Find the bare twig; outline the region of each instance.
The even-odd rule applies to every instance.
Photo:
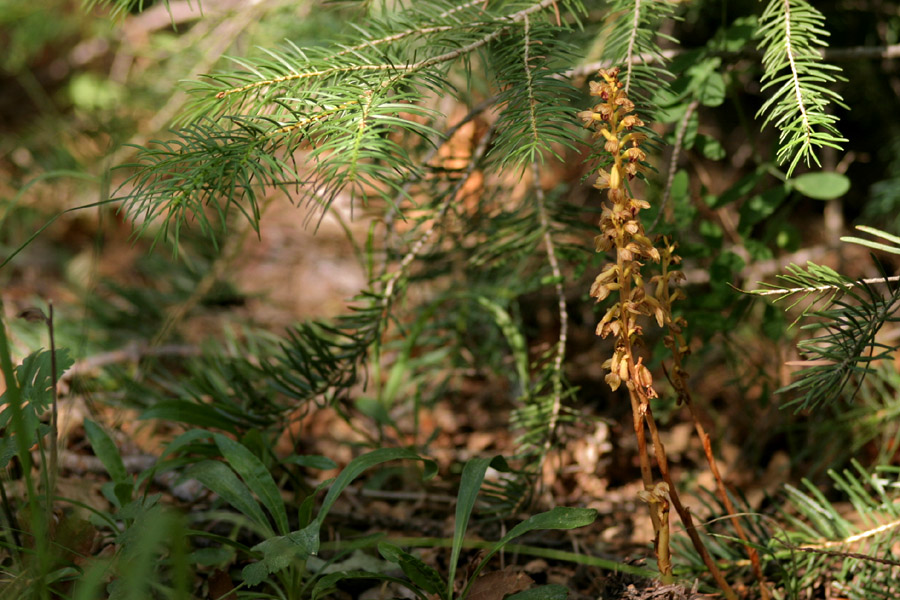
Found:
[[[882,558],[860,553],[832,550],[828,550],[810,546],[797,546],[776,538],[779,543],[794,551],[817,554],[839,558],[849,558],[891,566],[900,566],[900,561]]]
[[[201,354],[200,350],[197,346],[173,345],[152,346],[136,343],[131,343],[122,348],[88,357],[78,361],[63,374],[61,381],[65,382],[77,376],[84,375],[108,365],[123,363],[135,363],[148,356],[163,356],[186,357],[197,356]]]

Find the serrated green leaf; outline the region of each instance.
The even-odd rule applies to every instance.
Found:
[[[403,550],[399,546],[386,542],[379,542],[378,547],[379,552],[386,560],[399,565],[410,580],[420,589],[431,594],[436,594],[442,598],[446,597],[446,584],[438,572],[413,555]]]
[[[703,134],[698,135],[694,146],[704,157],[715,161],[722,160],[726,155],[725,149],[718,140]]]
[[[410,580],[419,588],[430,594],[435,594],[443,598],[446,583],[437,571],[416,557],[404,551],[401,556],[400,567]]]

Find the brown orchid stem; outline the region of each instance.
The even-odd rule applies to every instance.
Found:
[[[667,377],[678,395],[678,402],[686,405],[691,415],[697,435],[702,444],[709,467],[716,483],[716,492],[726,511],[738,536],[745,544],[754,575],[760,586],[760,600],[770,600],[768,585],[762,570],[757,550],[750,544],[749,539],[739,519],[718,468],[717,462],[711,446],[710,438],[703,425],[699,411],[694,403],[682,364],[689,350],[682,335],[681,323],[672,317],[671,305],[678,292],[673,295],[668,285],[662,285],[658,293],[660,304],[665,307],[667,315],[666,320],[670,333],[666,338],[665,343],[672,353],[674,365],[671,373],[663,367]],[[675,246],[664,239],[664,250],[662,254],[662,280],[667,283],[672,273],[669,268],[673,262],[678,262],[673,253]]]
[[[669,495],[676,510],[694,547],[725,596],[729,600],[737,600],[737,596],[729,584],[724,578],[715,562],[709,554],[695,526],[689,509],[682,504],[675,483],[672,479],[668,466],[667,457],[664,446],[659,436],[658,430],[648,401],[645,407],[644,417],[651,434],[651,438],[653,442],[657,465],[664,480],[669,485]]]
[[[680,334],[684,319],[672,319],[671,303],[679,297],[680,291],[670,292],[670,284],[684,275],[679,271],[669,271],[669,266],[681,260],[673,253],[675,246],[666,242],[661,252],[647,236],[638,214],[650,204],[634,196],[627,183],[645,169],[646,154],[639,146],[646,136],[637,129],[645,125],[634,111],[635,105],[627,96],[628,86],[618,80],[619,69],[600,70],[601,81],[591,83],[591,95],[602,99],[593,109],[579,113],[586,126],[595,130],[595,137],[602,140],[604,150],[612,159],[609,171],[599,169],[595,187],[607,191],[608,205],[604,206],[599,225],[601,233],[594,239],[597,252],[615,252],[616,264],[605,266],[592,285],[590,294],[600,302],[615,291],[619,301],[609,308],[597,327],[597,334],[603,337],[612,336],[616,341],[613,356],[603,365],[610,370],[605,379],[614,392],[623,384],[628,388],[644,489],[639,496],[649,504],[658,567],[663,581],[672,581],[672,568],[669,543],[669,505],[674,506],[694,547],[727,600],[736,600],[737,596],[706,549],[689,511],[682,502],[670,472],[666,453],[653,417],[650,401],[658,396],[653,386],[653,376],[643,363],[643,357],[635,357],[635,347],[641,343],[642,327],[637,320],[642,316],[653,316],[660,327],[668,325],[671,332],[665,339],[676,360],[672,380],[681,400],[684,396],[686,374],[681,368],[681,358],[688,351]],[[662,275],[652,277],[657,284],[655,297],[649,294],[640,270],[646,259],[661,263]],[[656,460],[663,482],[654,484],[645,425],[649,430]]]
[[[728,514],[737,535],[745,544],[754,575],[760,586],[760,600],[769,600],[770,596],[767,581],[763,573],[757,550],[750,544],[749,539],[742,525],[720,474],[716,460],[712,450],[710,437],[704,428],[688,393],[684,399],[685,404],[687,405],[694,423],[695,429],[703,447],[710,470],[716,482],[716,490],[719,498]]]
[[[653,477],[646,439],[643,416],[642,401],[634,385],[629,385],[629,395],[632,411],[633,425],[637,441],[641,475],[645,491],[650,492],[653,488]],[[630,279],[624,276],[621,280],[620,299],[620,317],[623,327],[619,342],[624,345],[626,358],[632,381],[636,381],[634,374],[636,370],[633,359],[632,345],[628,333],[633,327],[634,317],[625,308],[627,300],[630,296]],[[657,562],[663,577],[667,579],[671,576],[672,570],[667,536],[661,540],[660,532],[662,525],[660,516],[651,505],[650,516],[654,532],[654,550],[657,556]],[[625,262],[620,254],[617,260],[619,273],[624,273]]]

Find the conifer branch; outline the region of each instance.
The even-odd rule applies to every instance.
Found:
[[[624,91],[627,96],[630,90],[631,78],[634,60],[634,51],[635,41],[640,30],[641,0],[634,0],[632,27],[631,33],[629,36],[625,58],[626,68],[625,84]]]
[[[385,285],[383,295],[386,300],[385,311],[389,310],[389,306],[396,287],[399,281],[406,273],[410,265],[419,255],[430,239],[443,222],[457,194],[471,177],[487,151],[489,144],[494,132],[493,128],[489,128],[483,135],[474,151],[464,174],[446,194],[436,214],[426,229],[411,247],[401,260],[398,267],[392,275],[390,275]]]
[[[824,285],[801,287],[786,288],[773,286],[774,289],[760,289],[750,290],[747,292],[760,296],[770,296],[777,295],[781,297],[785,297],[795,294],[810,294],[822,292],[839,292],[846,289],[843,284],[830,283]],[[895,282],[900,282],[900,276],[891,276],[889,277],[879,277],[862,279],[855,282],[847,280],[846,284],[847,286],[866,284],[867,285],[874,285]]]
[[[537,146],[540,142],[540,135],[538,131],[536,110],[537,106],[534,90],[534,78],[530,62],[530,23],[527,15],[524,20],[523,68],[526,79],[527,102],[529,117],[529,122],[534,145]]]
[[[863,531],[840,540],[834,540],[817,543],[804,544],[796,549],[807,550],[815,550],[832,548],[855,543],[875,537],[895,529],[900,528],[900,518]]]
[[[381,45],[398,41],[414,35],[425,35],[456,30],[462,27],[471,27],[471,23],[463,25],[449,25],[415,28],[411,28],[398,33],[367,41],[347,48],[335,54],[335,57],[353,53],[368,48],[372,48]],[[438,19],[446,18],[458,12],[484,3],[482,0],[470,0],[470,1],[444,11],[437,15]]]
[[[798,107],[801,115],[802,129],[807,142],[811,137],[812,133],[812,129],[806,107],[804,101],[800,81],[800,76],[792,45],[790,11],[791,13],[790,0],[783,0],[785,14],[784,25],[785,40],[784,44],[785,48],[785,54],[787,58],[792,76],[791,82]]]
[[[566,355],[566,348],[568,336],[568,314],[565,295],[562,283],[563,279],[551,233],[551,228],[545,204],[545,194],[540,182],[540,169],[537,161],[532,161],[532,168],[533,185],[545,249],[554,280],[560,323],[559,335],[552,370],[552,403],[543,447],[540,454],[541,467],[551,448],[562,409],[563,383],[563,365]]]
[[[819,50],[826,45],[822,38],[829,33],[823,29],[824,16],[805,0],[771,0],[761,18],[757,34],[760,38],[759,46],[763,53],[763,90],[775,87],[774,93],[758,111],[757,116],[765,115],[763,126],[772,123],[780,130],[778,157],[780,163],[789,162],[788,176],[800,161],[820,163],[813,150],[824,146],[840,149],[840,144],[846,141],[834,126],[838,118],[826,111],[831,102],[843,107],[841,96],[824,85],[840,80],[840,68],[823,62]]]
[[[677,170],[678,161],[680,157],[685,134],[689,122],[691,117],[699,105],[699,101],[695,99],[688,105],[678,128],[670,159],[666,183],[658,212],[648,229],[649,232],[654,230],[664,214],[671,195],[671,190]]]
[[[472,42],[454,50],[406,65],[382,64],[366,64],[348,65],[298,73],[292,73],[277,77],[260,80],[241,86],[220,91],[216,94],[216,98],[221,99],[228,96],[283,83],[308,79],[322,79],[337,75],[343,75],[365,71],[398,72],[396,77],[382,82],[381,87],[390,87],[396,83],[398,79],[430,67],[450,62],[481,48],[507,33],[511,25],[524,21],[529,15],[539,12],[554,4],[555,0],[542,0],[526,8],[498,19],[499,23],[509,23],[507,25],[494,28],[491,32]],[[400,39],[407,36],[401,35]]]

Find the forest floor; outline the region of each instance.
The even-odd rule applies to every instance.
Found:
[[[147,269],[148,240],[135,240],[124,216],[108,208],[68,212],[33,240],[1,273],[3,316],[12,336],[14,362],[49,344],[45,332],[16,316],[51,299],[56,307],[57,345],[68,346],[76,363],[61,380],[58,495],[104,511],[111,507],[101,490],[111,480],[86,439],[85,418],[97,422],[111,434],[131,474],[151,467],[171,440],[188,425],[140,418],[139,402],[106,368],[140,379],[145,360],[157,350],[167,350],[173,363],[248,326],[280,336],[295,322],[344,314],[350,299],[368,284],[356,247],[366,244],[368,224],[364,210],[340,199],[321,222],[279,196],[264,209],[258,236],[242,224],[200,281],[185,281],[173,262]],[[692,591],[693,582],[704,575],[687,544],[677,543],[674,557],[688,587],[663,585],[656,579],[528,552],[537,548],[608,561],[650,575],[655,568],[649,507],[637,497],[643,487],[630,406],[625,394],[609,392],[602,363],[610,356],[610,344],[594,335],[598,314],[586,300],[593,273],[565,285],[572,295],[566,378],[579,391],[569,400],[575,419],[560,426],[555,442],[536,472],[532,493],[507,520],[475,515],[460,564],[461,579],[482,555],[477,542],[498,539],[521,519],[556,506],[596,508],[596,523],[572,531],[530,532],[516,549],[498,553],[469,599],[497,600],[534,582],[566,584],[573,600],[697,599],[715,593],[708,580]],[[173,82],[210,71],[229,42],[210,36],[211,45],[180,71],[161,75],[152,69],[168,56],[188,60],[192,55],[165,35],[158,47],[147,42],[154,29],[115,43],[90,43],[95,20],[81,16],[83,41],[74,33],[65,45],[53,40],[28,65],[53,111],[44,114],[23,88],[4,78],[2,132],[10,155],[0,152],[0,197],[8,202],[0,219],[3,246],[15,247],[61,212],[97,201],[97,185],[43,180],[19,196],[25,182],[44,175],[42,160],[65,175],[74,163],[104,173],[109,148],[122,143],[111,134],[144,143],[166,126],[179,106]],[[474,370],[455,374],[447,395],[423,405],[406,398],[391,410],[389,427],[353,410],[353,400],[325,408],[295,407],[282,431],[271,432],[276,455],[323,455],[338,464],[335,470],[307,470],[304,483],[312,488],[334,476],[355,457],[378,446],[415,448],[438,463],[439,475],[425,484],[410,469],[379,480],[361,477],[340,496],[322,530],[325,543],[377,533],[400,539],[423,538],[417,556],[441,573],[447,573],[461,465],[473,457],[514,456],[518,447],[508,416],[520,401],[507,376]],[[833,414],[812,415],[808,429],[791,429],[799,421],[779,407],[772,390],[791,381],[787,362],[797,358],[790,342],[739,330],[695,346],[690,380],[724,480],[743,500],[743,509],[769,515],[778,510],[781,486],[802,476],[825,479],[809,467],[828,465],[831,455],[850,451],[849,431],[824,427]],[[656,414],[672,472],[699,527],[712,531],[714,482],[689,415],[670,401]],[[839,213],[836,227],[825,230],[820,203],[797,208],[806,249],[784,260],[830,265],[855,278],[867,258],[861,249],[822,242],[847,231]],[[56,93],[65,90],[73,71],[96,74],[98,94],[110,88],[139,107],[103,105],[56,110]],[[530,332],[529,353],[536,357],[558,339],[554,297],[537,295],[519,300]],[[221,505],[211,493],[190,482],[158,477],[148,491],[162,493],[164,503],[190,513]],[[101,299],[110,313],[136,305],[152,287],[156,298],[179,298],[168,304],[145,303],[145,313],[123,314],[129,330],[104,329],[85,306]],[[696,173],[708,193],[721,193],[741,177],[748,164],[720,162]],[[197,570],[197,597],[235,599],[228,568]],[[545,190],[561,182],[585,188],[596,207],[601,197],[581,180],[580,159],[547,167]],[[733,226],[741,217],[731,204],[715,214],[736,252],[744,251]],[[398,597],[401,592],[367,585],[343,590],[342,600]],[[781,259],[748,265],[745,282],[768,280],[785,265]],[[464,127],[446,148],[450,156],[471,156],[474,134]],[[698,265],[688,265],[688,291],[703,294],[711,275]],[[88,557],[113,553],[89,530],[77,549]],[[704,132],[720,137],[729,145],[746,144],[742,128],[715,132],[704,123]],[[854,452],[863,459],[884,452],[877,433]],[[467,110],[448,95],[440,109],[456,121]],[[361,569],[370,555],[343,556],[338,566]],[[746,598],[753,581],[748,568],[733,585]],[[111,86],[106,80],[111,65],[129,72]],[[10,494],[21,499],[23,484],[11,470]],[[76,48],[95,62],[73,67]],[[672,536],[684,540],[684,529],[672,514]],[[153,27],[165,29],[169,19],[157,2],[161,23]],[[202,297],[177,295],[192,285]],[[491,483],[503,483],[502,473],[488,472]],[[164,256],[171,248],[161,243],[153,252]],[[226,292],[208,302],[217,284]],[[161,89],[139,87],[159,80]],[[236,40],[242,27],[228,29]],[[266,43],[283,34],[263,36]]]
[[[326,538],[379,533],[402,538],[452,538],[456,480],[460,465],[472,456],[513,455],[517,447],[507,419],[517,401],[503,379],[472,372],[456,382],[454,395],[414,410],[398,406],[393,428],[379,427],[373,421],[330,408],[300,407],[275,446],[276,453],[323,455],[337,462],[339,470],[310,473],[311,486],[334,476],[363,448],[377,445],[422,447],[439,464],[441,476],[426,484],[405,478],[373,488],[359,482],[348,489],[328,516]],[[642,485],[627,398],[608,393],[602,383],[603,348],[589,323],[571,333],[571,379],[584,389],[577,397],[580,419],[559,429],[559,443],[546,455],[532,496],[509,521],[477,520],[468,533],[472,540],[498,539],[516,520],[553,506],[577,506],[597,509],[599,517],[593,526],[563,533],[538,532],[521,541],[526,545],[586,554],[637,567],[653,568],[652,531],[647,506],[637,498]],[[332,217],[326,217],[315,232],[306,222],[302,209],[275,202],[263,218],[259,238],[249,235],[241,251],[230,258],[226,270],[242,301],[215,311],[192,310],[178,325],[184,346],[197,350],[230,324],[249,322],[278,334],[296,320],[334,316],[346,309],[346,300],[365,285],[364,275],[345,231]],[[171,423],[139,420],[139,412],[104,400],[88,386],[71,384],[90,380],[100,362],[120,362],[133,368],[139,353],[128,347],[100,356],[79,356],[73,371],[81,376],[64,378],[60,408],[63,448],[60,459],[59,494],[99,508],[108,508],[100,489],[108,480],[101,462],[93,456],[81,423],[87,416],[112,431],[127,467],[135,473],[150,466],[181,427]],[[573,599],[600,598],[642,600],[658,598],[701,598],[702,594],[642,577],[517,552],[500,553],[490,574],[468,596],[475,600],[500,600],[508,593],[526,588],[529,582],[566,584]],[[753,427],[740,413],[738,398],[728,390],[726,366],[710,364],[696,382],[707,398],[715,398],[719,417],[707,420],[710,430],[727,433],[714,438],[724,480],[740,489],[750,509],[766,511],[766,499],[790,478],[790,460],[782,448],[763,455],[766,462],[753,464],[738,439]],[[713,482],[692,425],[675,410],[661,435],[671,464],[696,520],[704,524]],[[37,249],[30,249],[20,265],[22,277],[4,291],[6,319],[12,318],[38,296],[53,298],[61,308],[74,299],[68,277],[47,277]],[[140,253],[129,238],[127,226],[119,222],[90,234],[103,237],[102,251],[91,255],[93,275],[133,282],[133,262]],[[209,504],[211,497],[197,490],[185,492],[170,480],[154,484],[170,504],[190,511]],[[77,231],[91,226],[71,220],[50,234],[43,244],[82,244],[92,236]],[[419,556],[445,573],[450,550],[435,544]],[[348,590],[346,596],[373,599],[397,592],[376,588]],[[205,588],[226,589],[227,575],[216,570]],[[466,550],[460,570],[479,561],[478,549]],[[364,221],[351,221],[350,231],[361,240],[366,233]],[[349,569],[359,560],[355,554],[342,563]],[[682,535],[682,525],[673,520],[673,534]]]

